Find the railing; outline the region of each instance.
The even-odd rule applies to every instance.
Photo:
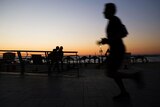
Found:
[[[0,50],[1,53],[14,53],[18,55],[16,55],[18,60],[20,64],[21,72],[20,70],[21,75],[24,75],[25,71],[25,64],[26,62],[25,61],[28,57],[29,54],[27,53],[35,54],[35,53],[38,54],[36,53],[40,54],[40,53],[44,55],[45,59],[46,63],[47,62],[48,54],[53,51],[49,51],[35,50]],[[78,61],[78,54],[77,56],[78,52],[79,51],[63,51],[63,53],[67,56],[71,55],[74,56],[75,56],[77,63]],[[26,53],[25,55],[22,53]]]

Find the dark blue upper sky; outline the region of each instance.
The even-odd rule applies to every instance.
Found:
[[[50,50],[57,45],[63,45],[66,50],[70,50],[72,49],[77,50],[81,53],[88,53],[92,54],[96,53],[99,48],[95,43],[95,41],[102,37],[105,37],[105,28],[108,20],[104,19],[102,12],[104,8],[104,3],[112,2],[116,4],[118,9],[117,14],[125,25],[126,25],[129,32],[129,36],[124,40],[127,46],[127,50],[136,53],[160,53],[159,48],[160,50],[159,38],[160,40],[160,24],[159,20],[160,14],[160,0],[98,0],[0,0],[0,38],[0,49],[43,49]],[[106,49],[106,47],[103,48]]]

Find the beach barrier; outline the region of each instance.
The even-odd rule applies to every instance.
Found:
[[[1,71],[5,71],[7,70],[3,69],[5,64],[7,63],[3,63],[7,61],[8,61],[7,58],[9,59],[11,63],[10,64],[16,68],[19,68],[17,69],[16,70],[16,71],[20,70],[19,71],[21,75],[23,75],[28,72],[30,72],[39,71],[37,70],[43,68],[43,72],[45,72],[46,73],[48,69],[47,68],[49,63],[48,63],[49,61],[48,56],[51,51],[47,51],[31,50],[0,50],[1,54],[4,56],[0,61],[0,69]],[[70,56],[74,56],[74,64],[78,64],[78,54],[77,56],[78,52],[76,51],[63,51],[65,57],[68,56],[68,57]],[[36,70],[32,70],[32,69],[34,65],[36,66]],[[13,70],[11,67],[10,71],[13,72]],[[9,68],[7,65],[5,68],[9,69]],[[77,71],[78,74],[77,75],[79,76],[79,71]],[[70,63],[66,63],[67,66]],[[76,68],[78,69],[78,65]]]

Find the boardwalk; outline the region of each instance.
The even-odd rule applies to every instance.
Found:
[[[159,86],[160,80],[160,63],[153,64],[151,63],[146,64],[136,64],[131,66],[127,72],[131,72],[137,70],[143,72],[146,85],[144,89],[137,89],[133,81],[129,80],[124,80],[126,87],[130,94],[132,98],[119,101],[112,101],[112,97],[118,94],[119,90],[113,80],[105,77],[103,73],[103,69],[96,69],[93,67],[81,67],[80,72],[80,78],[68,76],[61,76],[49,78],[45,75],[34,75],[26,76],[22,77],[18,75],[13,75],[0,74],[0,107],[160,107],[160,84]]]

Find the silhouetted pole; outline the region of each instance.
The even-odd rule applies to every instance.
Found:
[[[102,57],[103,51],[101,45],[100,46],[100,51],[99,49],[100,57],[100,62],[102,63],[103,62],[103,58]]]
[[[21,53],[20,51],[17,51],[18,57],[20,62],[21,70],[21,75],[24,75],[25,69],[25,67],[24,62],[22,58]]]

